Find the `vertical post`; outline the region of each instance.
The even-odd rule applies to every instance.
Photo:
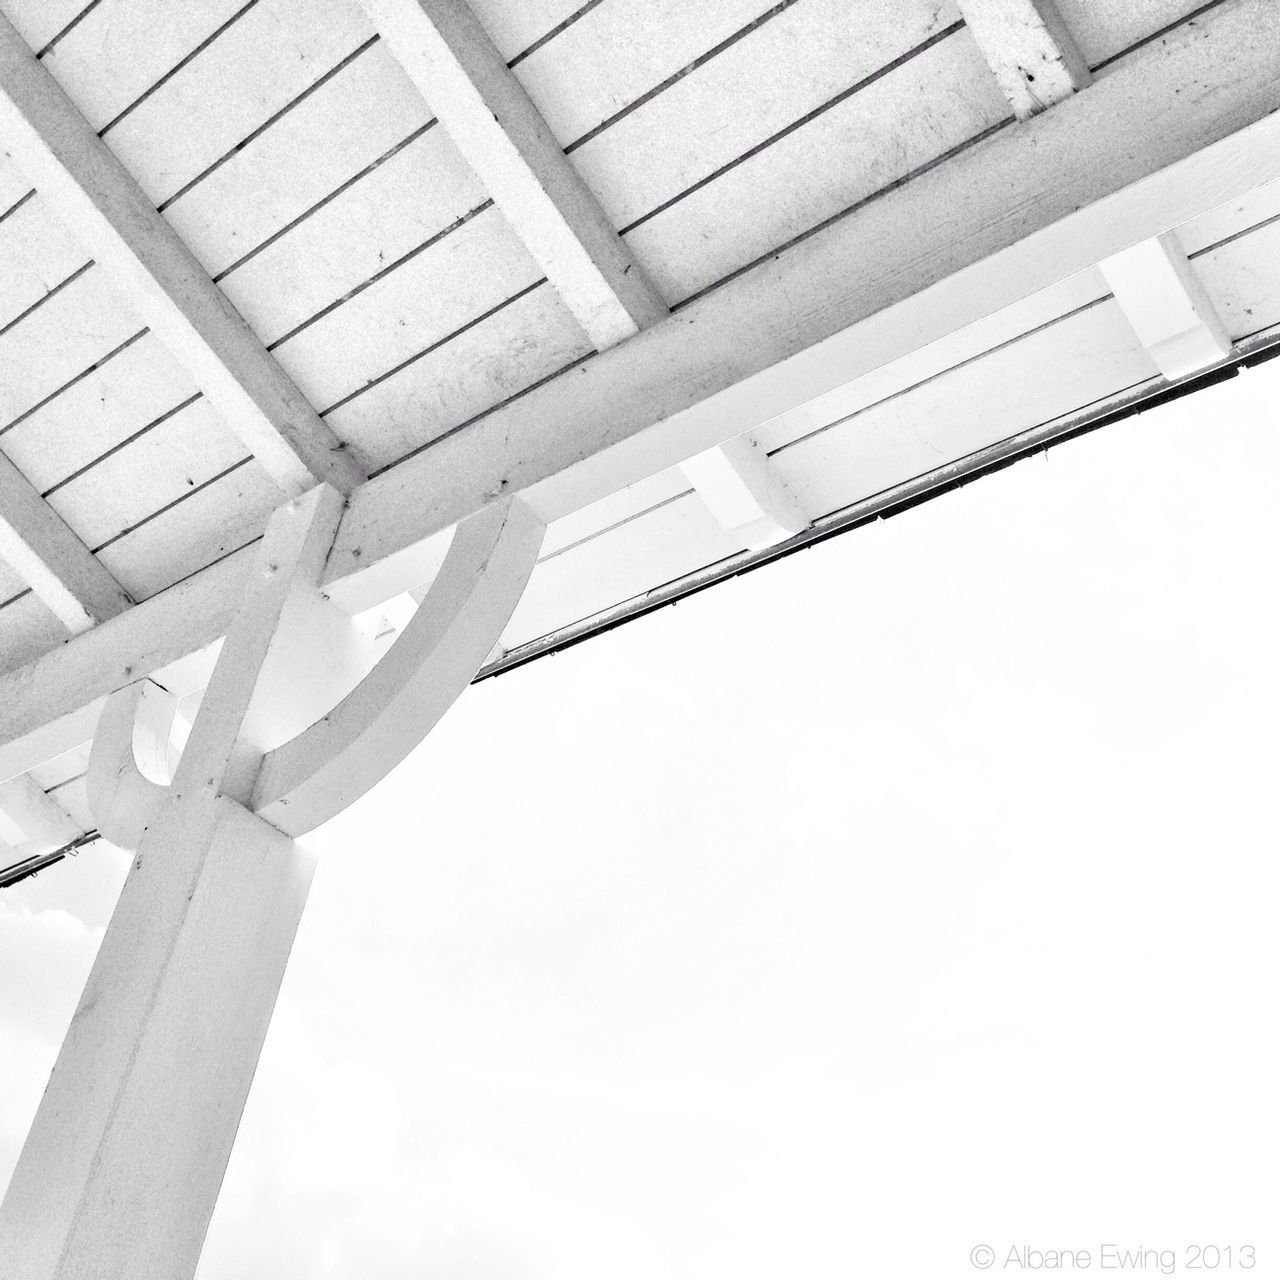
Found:
[[[299,648],[324,649],[330,676],[341,676],[343,637],[326,617],[317,584],[343,508],[336,490],[322,485],[277,510],[262,541],[242,604],[231,625],[172,785],[142,835],[137,853],[0,1212],[0,1277],[9,1280],[65,1280],[114,1275],[135,1280],[187,1280],[193,1276],[309,887],[313,863],[292,839],[244,807],[263,748],[308,710],[287,695],[302,683],[313,696],[327,671],[308,671]],[[301,670],[315,679],[289,680]]]

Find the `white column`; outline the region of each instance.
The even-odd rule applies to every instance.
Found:
[[[115,1276],[138,1280],[181,1280],[193,1276],[310,883],[312,859],[289,838],[229,799],[198,792],[169,803],[143,840],[64,1043],[0,1213],[0,1275],[12,1280],[66,1280]]]

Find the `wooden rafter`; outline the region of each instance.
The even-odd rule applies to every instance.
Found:
[[[557,518],[773,418],[1279,177],[1280,171],[1280,12],[1267,0],[1244,0],[1209,11],[1197,26],[1133,54],[1090,88],[1015,130],[1011,129],[769,259],[619,347],[561,376],[358,488],[343,516],[323,576],[324,589],[338,606],[352,613],[428,578],[415,551],[441,531],[511,494],[521,494],[544,522]],[[250,561],[241,553],[0,678],[0,776],[60,742],[69,747],[85,741],[86,707],[133,679],[194,652],[223,632],[231,599]]]
[[[197,385],[287,494],[298,494],[323,481],[348,494],[364,479],[362,471],[187,248],[12,26],[0,14],[0,129],[5,149],[98,264],[110,274],[126,301],[192,375]]]
[[[360,0],[372,21],[473,170],[598,350],[605,349],[660,320],[668,312],[665,303],[603,213],[595,197],[575,171],[543,118],[463,0]]]
[[[122,612],[132,604],[128,594],[6,456],[0,452],[0,560],[6,561],[74,636]]]

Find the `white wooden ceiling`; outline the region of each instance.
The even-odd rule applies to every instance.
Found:
[[[364,471],[376,478],[597,356],[593,344],[353,0],[0,0],[0,8]],[[472,0],[472,8],[636,261],[675,314],[830,225],[951,165],[1018,123],[953,0]],[[0,159],[0,449],[137,603],[252,542],[282,495],[272,478],[13,161]],[[754,430],[777,476],[816,524],[1007,440],[1065,429],[1167,384],[1097,270],[1086,270]],[[677,468],[667,468],[552,523],[538,569],[493,661],[618,612],[744,552]],[[1176,233],[1239,354],[1280,333],[1280,190],[1272,183],[1181,225]],[[1058,0],[1058,9],[1098,82],[1181,42],[1245,0]],[[14,571],[0,563],[0,672],[18,668],[66,639],[65,627]],[[77,761],[46,765],[41,785],[65,784]]]

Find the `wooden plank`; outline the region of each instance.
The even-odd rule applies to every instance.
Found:
[[[504,57],[509,60],[522,53],[573,17],[583,6],[584,0],[472,0],[472,7]],[[558,36],[552,38],[547,47],[557,40]]]
[[[1106,297],[1108,290],[1098,270],[1091,268],[947,336],[784,414],[760,427],[755,434],[769,452],[888,398],[1010,342],[1077,309]]]
[[[1231,338],[1238,340],[1280,322],[1280,222],[1271,222],[1241,238],[1196,257],[1194,266],[1207,294]]]
[[[523,491],[544,515],[568,512],[813,398],[1090,267],[1102,257],[1186,221],[1280,175],[1280,116],[1274,114],[1280,70],[1280,16],[1266,0],[1248,0],[1212,11],[1197,28],[1148,47],[1051,112],[1005,133],[798,245],[617,349],[570,371],[360,488],[343,522],[325,575],[331,597],[353,596],[394,555],[403,585],[413,584],[413,547],[504,494]],[[28,757],[36,740],[49,748],[60,736],[39,726],[75,716],[118,677],[118,663],[141,673],[158,664],[131,631],[107,661],[90,641],[141,611],[142,605],[0,681],[0,740],[13,744],[7,758]],[[154,601],[150,629],[189,653],[205,619],[183,595],[169,594]],[[203,592],[211,577],[201,573],[182,587]],[[385,577],[379,588],[390,595],[399,584]]]
[[[119,613],[133,603],[120,586],[8,458],[0,452],[0,554],[74,636]]]
[[[274,355],[321,410],[364,386],[373,378],[441,339],[539,279],[539,269],[497,210],[489,208],[409,262],[274,349]],[[260,295],[265,303],[270,295],[264,290]]]
[[[19,324],[0,335],[0,365],[5,369],[0,384],[0,431],[8,432],[14,422],[145,328],[104,271],[95,267],[60,291]]]
[[[216,275],[253,250],[427,123],[431,117],[421,97],[380,42],[324,83],[165,210],[165,215],[212,276]],[[380,169],[355,185],[362,192],[380,176]]]
[[[648,266],[666,296],[681,301],[955,149],[1009,117],[1007,105],[991,83],[980,57],[961,31],[939,43],[627,233],[625,240]]]
[[[107,0],[92,10],[60,40],[44,59],[47,68],[61,84],[95,130],[101,130],[244,7],[245,0],[204,0],[199,4],[174,5],[170,0]]]
[[[87,6],[89,0],[6,0],[4,8],[8,18],[34,49],[41,49],[68,24],[78,17]]]
[[[117,451],[48,496],[48,501],[87,546],[98,547],[146,516],[182,498],[245,457],[242,444],[222,428],[208,401],[200,398],[133,443]],[[229,521],[235,518],[230,506],[225,513]]]
[[[855,21],[846,0],[802,0],[572,152],[571,159],[615,226],[625,227],[879,71],[915,47],[947,29],[957,17],[953,4],[930,0],[861,0]],[[979,78],[983,90],[1004,110],[1003,100],[985,73]],[[946,97],[938,95],[934,103],[939,114],[946,111]],[[842,154],[838,169],[853,158]]]
[[[373,466],[386,466],[548,377],[590,352],[589,340],[555,292],[543,284],[434,351],[428,353],[327,416],[337,431],[369,457]]]
[[[968,30],[984,56],[995,79],[1019,120],[1026,120],[1090,84],[1091,70],[1052,0],[957,0]]]
[[[613,0],[592,9],[551,42],[517,65],[516,75],[561,145],[568,145],[660,85],[677,72],[775,9],[775,0],[720,0],[712,5],[689,5],[686,0]],[[483,21],[482,6],[473,6]]]
[[[147,599],[259,535],[281,495],[260,465],[252,460],[99,551],[99,558],[137,601]]]
[[[815,514],[826,515],[937,467],[941,461],[969,454],[1041,422],[1052,420],[1128,386],[1153,379],[1158,372],[1115,302],[1108,300],[1062,320],[1018,342],[944,374],[907,393],[863,410],[839,424],[775,452],[770,460],[780,475],[805,493]]]
[[[39,197],[35,195],[0,223],[0,329],[22,321],[18,318],[28,310],[39,305],[49,292],[60,286],[87,263],[88,255],[59,225]]]
[[[281,111],[370,39],[373,34],[357,7],[346,0],[261,0],[223,35],[151,95],[107,135],[110,146],[155,204],[164,203],[213,164],[225,157],[274,114]]]
[[[1179,239],[1188,255],[1194,257],[1227,238],[1244,233],[1250,228],[1280,216],[1280,181],[1263,185],[1185,224],[1177,229]]]
[[[360,0],[366,11],[445,129],[598,350],[610,347],[664,316],[667,307],[615,231],[486,32],[462,0]]]
[[[429,323],[420,331],[401,309],[422,304],[411,297],[416,288],[457,297],[433,297],[428,304],[441,314],[471,315],[471,296],[505,296],[539,275],[535,263],[492,205],[455,230],[448,230],[484,204],[484,194],[458,160],[452,166],[448,139],[434,132],[412,151],[387,162],[388,174],[373,174],[368,187],[330,205],[223,281],[223,288],[278,356],[310,350],[323,333],[342,334],[337,343],[361,339],[365,324],[379,323],[378,307],[388,308],[380,323],[403,331],[386,335],[407,354],[417,341],[424,346],[438,330]],[[362,381],[392,365],[398,356],[358,360],[338,346],[324,356],[338,365],[314,394],[317,407],[331,402]],[[348,300],[295,338],[280,339],[344,297]],[[418,193],[407,184],[418,177],[429,181]],[[505,294],[501,278],[509,273],[512,279]],[[492,263],[484,261],[483,252],[493,253]],[[417,272],[413,286],[402,282]]]
[[[179,360],[188,368],[198,385],[286,492],[301,492],[319,480],[329,480],[343,492],[351,492],[363,474],[274,361],[143,194],[135,181],[111,154],[9,24],[0,19],[0,120],[13,153],[65,222]]]
[[[1203,5],[1205,0],[1121,0],[1056,0],[1058,10],[1089,65],[1094,67],[1193,13]]]
[[[197,394],[195,384],[154,335],[147,334],[86,374],[4,435],[4,448],[42,493],[100,457],[136,432]],[[219,418],[208,423],[208,443],[214,452],[223,453],[228,446],[243,450],[238,439]]]

